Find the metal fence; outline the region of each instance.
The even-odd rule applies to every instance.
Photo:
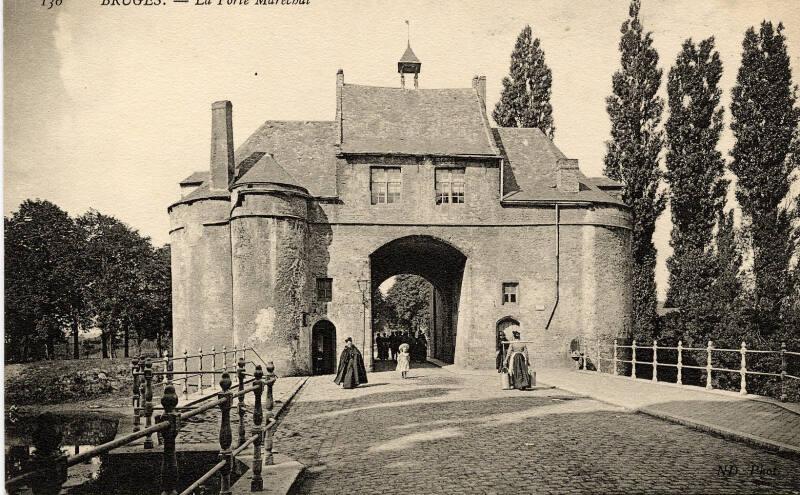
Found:
[[[800,352],[788,351],[784,342],[779,350],[748,349],[746,342],[742,342],[740,348],[715,348],[713,341],[709,341],[705,347],[684,347],[681,340],[674,346],[660,344],[655,339],[651,346],[638,344],[634,339],[630,345],[621,345],[616,338],[613,342],[582,342],[580,351],[574,356],[578,361],[579,369],[628,376],[633,379],[637,379],[637,367],[643,366],[651,369],[651,382],[659,382],[659,369],[671,368],[676,370],[675,383],[683,386],[685,370],[696,370],[705,375],[705,389],[714,390],[713,379],[715,373],[738,377],[738,392],[742,395],[748,395],[747,376],[771,377],[780,380],[780,389],[779,400],[787,401],[787,387],[791,381],[800,385],[800,376],[788,372],[788,359],[793,358],[800,358]],[[748,368],[753,355],[772,356],[780,359],[779,368],[766,371]],[[675,359],[658,360],[660,351],[663,358],[666,353],[675,354]],[[640,351],[646,351],[648,358],[643,360],[639,355]],[[738,367],[724,367],[726,363],[737,362]],[[691,355],[690,364],[684,363],[686,356]],[[702,353],[703,357],[699,358],[691,353]],[[626,375],[629,368],[631,375]]]
[[[272,435],[275,424],[272,412],[274,406],[273,386],[277,378],[272,362],[266,363],[266,375],[260,364],[256,365],[252,374],[247,372],[246,348],[196,355],[160,360],[164,367],[162,371],[154,370],[154,362],[150,359],[134,359],[132,367],[134,386],[134,432],[75,455],[67,456],[60,449],[62,436],[50,415],[41,415],[33,436],[35,450],[31,470],[4,482],[7,492],[26,486],[35,494],[58,494],[67,478],[67,469],[94,457],[100,456],[144,438],[143,449],[154,448],[153,434],[163,447],[159,493],[177,494],[178,472],[176,444],[180,430],[186,420],[216,408],[220,409],[221,417],[219,435],[219,462],[183,491],[180,495],[190,495],[214,475],[219,476],[220,494],[230,494],[231,474],[236,457],[252,444],[253,448],[251,492],[263,491],[262,466],[272,464]],[[204,390],[202,375],[221,375],[219,390],[179,406],[179,398],[173,378],[178,375],[185,392],[189,378],[198,377],[198,391]],[[217,355],[221,355],[224,365],[220,368],[189,370],[188,360],[198,357],[200,369],[204,358],[209,357],[215,362]],[[251,436],[247,436],[245,429],[245,397],[248,393],[254,396]],[[236,449],[232,448],[231,410],[235,399],[238,403],[238,435]],[[159,407],[153,405],[153,390],[162,377],[164,388]],[[232,364],[237,381],[234,391],[226,353],[236,357],[240,351],[241,355]],[[183,361],[184,369],[180,371],[173,370],[175,361]],[[266,389],[265,414],[262,406],[262,395]],[[267,455],[262,458],[262,445]],[[153,417],[156,410],[164,412]],[[141,417],[146,421],[141,429]]]

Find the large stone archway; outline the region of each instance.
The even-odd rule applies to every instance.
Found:
[[[388,278],[401,274],[411,274],[421,276],[431,283],[433,287],[431,304],[432,324],[429,337],[429,356],[448,363],[454,362],[457,335],[456,334],[459,311],[459,302],[464,270],[467,258],[461,251],[445,241],[429,236],[421,235],[412,235],[393,240],[376,249],[370,256],[371,280],[373,293]]]

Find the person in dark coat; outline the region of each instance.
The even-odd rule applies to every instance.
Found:
[[[337,374],[334,382],[346,389],[351,389],[357,387],[358,385],[367,383],[367,376],[363,358],[359,350],[353,345],[352,338],[348,337],[345,341],[345,347],[340,356],[339,364]]]
[[[376,337],[377,350],[378,354],[378,360],[386,360],[385,349],[385,343],[383,333],[379,332]]]
[[[498,372],[501,372],[504,367],[504,363],[505,355],[503,347],[503,342],[507,340],[504,330],[500,330],[497,332],[496,351],[496,368]]]
[[[390,338],[390,345],[392,353],[392,359],[395,360],[397,359],[397,355],[399,351],[399,347],[402,343],[401,339],[401,335],[399,335],[395,330]]]
[[[424,332],[420,332],[417,339],[419,350],[419,358],[420,362],[425,362],[427,359],[427,345],[428,345],[426,336]]]

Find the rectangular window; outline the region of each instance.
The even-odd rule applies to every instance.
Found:
[[[401,198],[402,182],[400,168],[371,167],[371,204],[384,204],[399,203]]]
[[[465,202],[465,169],[461,168],[454,168],[450,169],[439,169],[435,170],[436,204],[460,204]]]
[[[332,278],[316,278],[316,297],[317,301],[324,302],[328,302],[332,301]]]
[[[507,282],[502,284],[502,288],[503,304],[516,304],[518,301],[518,283],[513,282]]]

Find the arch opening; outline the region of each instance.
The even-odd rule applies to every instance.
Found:
[[[333,323],[328,320],[319,320],[312,328],[312,345],[313,375],[333,374],[336,369],[336,329]]]
[[[386,337],[387,333],[404,331],[415,337],[424,332],[424,339],[420,338],[419,349],[424,349],[424,355],[418,355],[418,359],[435,358],[446,363],[453,363],[455,354],[460,294],[465,266],[467,258],[460,250],[441,240],[433,237],[420,235],[405,237],[392,241],[377,249],[370,257],[372,292],[375,296],[371,313],[373,334],[373,358],[386,358],[385,352],[379,353],[378,335]],[[413,325],[405,324],[406,328],[392,328],[390,322],[380,320],[376,306],[379,287],[387,280],[393,277],[409,275],[421,277],[429,287],[427,310],[429,314],[427,325],[417,319]],[[404,318],[409,321],[415,318],[414,310]]]

